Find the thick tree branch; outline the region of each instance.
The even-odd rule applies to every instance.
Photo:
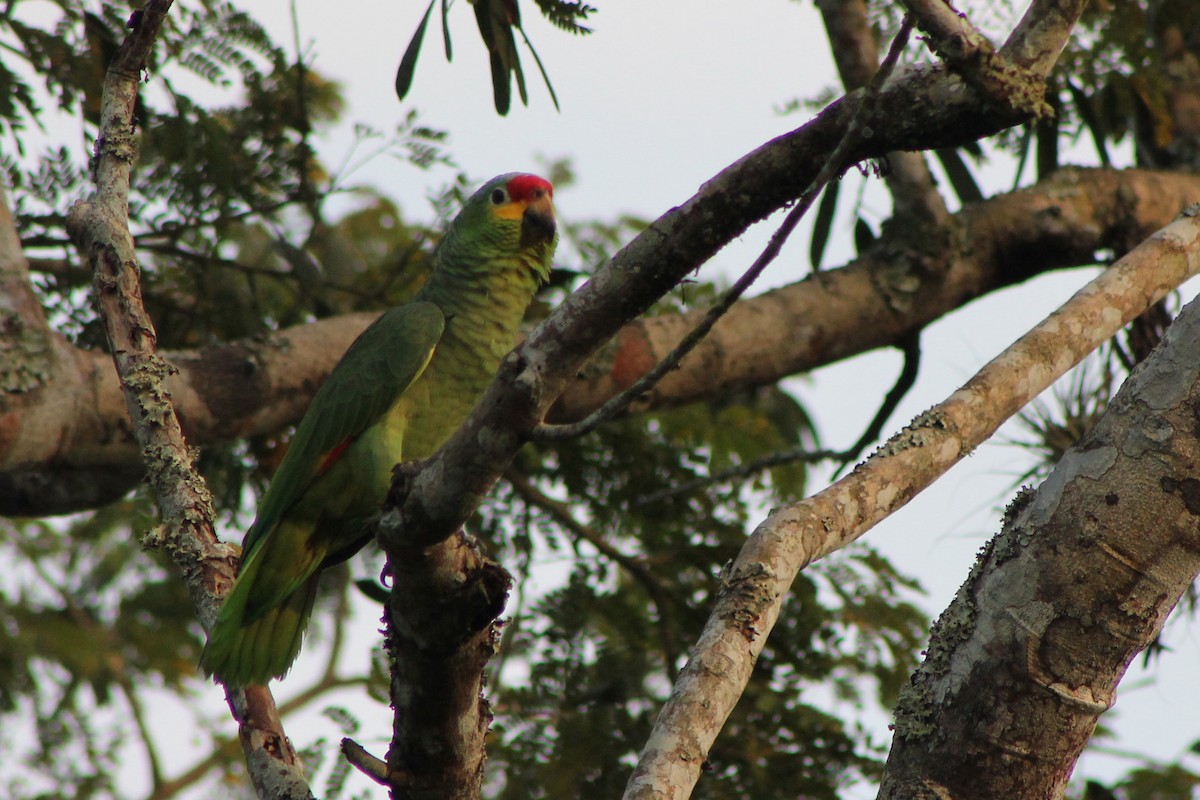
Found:
[[[1066,371],[1166,293],[1200,271],[1200,217],[1185,216],[1160,231],[1080,291],[1063,306],[981,370],[947,400],[920,416],[844,479],[804,501],[774,511],[752,534],[732,567],[700,639],[660,715],[627,788],[626,798],[687,798],[700,774],[701,766],[720,729],[742,693],[797,572],[810,563],[849,544],[906,503],[994,433],[998,427]]]
[[[196,473],[164,380],[172,368],[157,354],[155,329],[141,301],[139,267],[128,225],[130,177],[137,150],[132,116],[142,74],[171,2],[152,0],[130,19],[131,32],[122,43],[106,75],[94,161],[96,195],[90,200],[77,202],[68,215],[67,229],[93,270],[96,299],[132,423],[132,432],[146,460],[150,482],[164,525],[144,539],[145,546],[166,549],[180,570],[199,618],[207,630],[213,621],[221,593],[232,577],[230,549],[218,541],[214,531],[211,499],[202,478]],[[237,722],[251,777],[260,796],[274,798],[306,798],[311,796],[297,757],[284,734],[271,695],[264,686],[226,693]]]
[[[391,696],[394,713],[393,736],[386,760],[386,781],[395,800],[477,800],[481,793],[486,752],[484,744],[492,716],[483,692],[486,666],[500,641],[496,621],[504,609],[512,583],[511,576],[497,563],[486,558],[474,540],[461,533],[431,547],[418,544],[405,548],[392,541],[387,548],[393,587],[385,615],[385,646],[391,662]],[[373,760],[360,758],[352,763],[376,777]]]
[[[1132,659],[1158,635],[1170,611],[1200,572],[1200,505],[1194,465],[1200,460],[1200,444],[1193,432],[1200,409],[1200,304],[1193,301],[1170,327],[1164,341],[1128,379],[1097,426],[1069,450],[1037,492],[1023,492],[1008,509],[1003,530],[988,545],[957,596],[938,621],[925,660],[901,695],[896,711],[895,735],[879,797],[885,800],[950,796],[964,800],[1004,797],[1059,797],[1099,718],[1116,701],[1115,689]],[[1194,217],[1182,241],[1200,262],[1200,227]]]
[[[21,396],[34,390],[57,368],[55,342],[42,308],[29,281],[29,264],[23,253],[5,189],[0,185],[0,396],[5,400],[0,410],[5,412],[10,403],[19,406]],[[0,451],[4,448],[7,412],[0,417]]]
[[[738,303],[687,359],[631,407],[639,412],[767,383],[891,343],[975,298],[1052,269],[1093,263],[1101,250],[1121,253],[1170,221],[1178,209],[1200,194],[1200,178],[1176,173],[1097,170],[1061,170],[1037,186],[984,201],[953,216],[951,224],[958,231],[940,251],[929,254],[924,235],[906,236],[903,228],[886,231],[879,248],[843,268]],[[0,514],[21,515],[64,513],[109,503],[138,483],[144,470],[109,355],[78,350],[57,334],[46,334],[50,355],[26,359],[21,373],[35,378],[27,390],[0,395]],[[364,312],[291,328],[266,337],[203,350],[161,354],[176,370],[165,379],[189,442],[200,445],[273,432],[298,419],[321,380],[373,315]],[[550,422],[579,420],[661,360],[705,312],[701,310],[681,315],[663,315],[631,322],[575,376],[550,412]],[[30,293],[34,317],[18,331],[44,331],[40,308]],[[16,290],[3,296],[11,301],[21,296]],[[29,288],[22,276],[13,286]]]
[[[1096,170],[1061,170],[1035,187],[993,198],[955,214],[948,244],[929,252],[924,231],[886,233],[879,246],[847,266],[738,303],[681,365],[630,407],[636,412],[723,394],[734,389],[765,384],[900,341],[901,337],[990,292],[1057,268],[1097,263],[1106,251],[1122,254],[1165,224],[1200,194],[1200,178],[1166,173]],[[550,412],[554,420],[577,419],[651,368],[690,330],[703,311],[641,319],[628,325],[574,378]]]

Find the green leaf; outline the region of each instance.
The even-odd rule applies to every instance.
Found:
[[[430,0],[430,3],[400,62],[395,81],[395,88],[398,99],[403,100],[411,88],[417,60],[431,13],[437,0]],[[443,27],[448,60],[450,56],[449,34],[445,24],[445,6],[443,3]]]
[[[1111,163],[1106,143],[1109,133],[1105,128],[1096,110],[1095,104],[1082,88],[1076,85],[1073,81],[1067,80],[1066,84],[1074,102],[1074,106],[1081,119],[1091,135],[1099,157],[1104,167],[1110,167]]]
[[[593,30],[582,25],[579,21],[585,21],[596,9],[582,2],[566,0],[536,0],[539,9],[546,19],[554,25],[565,31],[579,35],[590,34]]]
[[[939,148],[935,152],[958,198],[963,204],[981,202],[984,198],[967,165],[955,148]]]
[[[1093,780],[1087,780],[1083,800],[1119,800],[1118,796],[1111,790],[1098,782]]]
[[[451,39],[448,24],[448,18],[449,0],[442,0],[441,9],[441,18],[445,55],[448,62],[452,61],[452,54]]]
[[[873,245],[877,238],[867,221],[860,216],[857,218],[854,229],[854,235],[856,250],[860,255],[865,252]]]
[[[814,271],[819,270],[825,248],[827,244],[835,214],[840,182],[835,180],[825,186],[815,219],[810,247],[810,264]]]
[[[543,63],[525,32],[523,27],[517,27],[526,45],[529,49],[533,57],[549,93],[556,111],[561,111],[555,92]],[[521,87],[523,101],[525,97],[523,83]],[[520,80],[520,72],[518,67],[518,74]]]
[[[373,580],[367,579],[359,579],[354,581],[354,585],[366,596],[371,599],[382,604],[388,602],[390,595],[390,591],[385,587]]]

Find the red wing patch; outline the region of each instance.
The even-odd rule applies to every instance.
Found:
[[[348,447],[353,441],[355,437],[348,437],[329,451],[325,456],[317,470],[317,475],[324,474],[343,454]]]

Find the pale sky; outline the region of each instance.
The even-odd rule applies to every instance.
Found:
[[[344,124],[316,144],[327,165],[341,162],[352,142],[351,125],[359,121],[387,131],[416,106],[423,124],[450,132],[448,150],[474,182],[508,171],[540,171],[544,161],[570,157],[579,181],[556,195],[560,218],[612,218],[627,212],[651,219],[688,199],[704,181],[751,149],[803,123],[806,115],[778,113],[792,99],[813,97],[837,81],[818,15],[811,3],[770,0],[743,3],[673,0],[645,3],[599,0],[591,37],[574,37],[544,24],[532,3],[522,3],[526,27],[554,83],[563,110],[556,113],[531,57],[522,52],[530,98],[528,109],[516,99],[506,119],[495,115],[484,52],[470,10],[463,1],[450,8],[455,62],[446,64],[435,9],[410,96],[402,106],[392,91],[396,66],[425,8],[425,0],[366,0],[351,5],[297,0],[300,43],[315,70],[342,83],[348,105]],[[934,617],[948,603],[984,542],[999,527],[999,511],[1012,495],[1011,483],[1027,467],[1026,455],[1012,446],[990,443],[866,537],[904,573],[918,577],[930,594],[918,601]],[[1091,273],[1080,269],[992,295],[932,326],[924,337],[923,365],[919,382],[884,431],[889,434],[957,388],[977,369],[1086,282]],[[1119,735],[1117,747],[1166,760],[1175,759],[1200,732],[1193,727],[1200,710],[1192,685],[1200,647],[1194,624],[1182,619],[1168,626],[1167,652],[1148,683],[1133,670],[1122,685],[1116,710],[1102,720]],[[791,384],[816,418],[826,445],[843,448],[859,436],[901,367],[898,354],[885,351],[826,368]],[[398,201],[410,218],[431,217],[425,196],[453,176],[444,169],[425,174],[385,154],[353,174],[352,182],[370,183]],[[701,275],[734,276],[751,263],[773,229],[762,224],[717,256]],[[798,234],[762,281],[761,289],[794,281],[807,273],[807,232]],[[355,738],[381,755],[392,723],[387,708],[361,708],[354,692],[338,699],[362,714],[366,729]],[[843,186],[841,217],[823,263],[835,267],[852,254],[846,213],[863,180],[853,171]],[[262,0],[247,6],[285,43],[292,39],[288,1]],[[305,746],[322,729],[333,742],[340,736],[326,719],[310,714],[287,723],[297,746]],[[1134,765],[1127,760],[1087,754],[1075,773],[1107,780]],[[866,186],[865,212],[874,223],[887,216],[889,200],[877,181]],[[163,698],[154,726],[187,750],[168,697]],[[281,701],[319,667],[301,655],[296,674],[276,692]],[[986,189],[1011,184],[1011,166],[1001,162],[981,177]],[[886,714],[863,714],[877,741],[890,742]],[[377,621],[368,615],[355,622],[363,647],[373,647]],[[233,732],[216,688],[211,688],[214,725]],[[192,760],[185,755],[167,767],[172,776]],[[813,490],[825,485],[820,475],[813,475]],[[136,764],[125,765],[132,778],[140,771]],[[852,796],[875,796],[866,787]]]

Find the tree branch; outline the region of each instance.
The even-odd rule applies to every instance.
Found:
[[[428,547],[418,544],[405,547],[396,543],[420,538],[419,531],[408,528],[387,543],[388,567],[393,586],[385,614],[385,647],[391,660],[391,697],[394,714],[393,736],[386,760],[386,781],[395,800],[479,800],[486,754],[484,743],[492,716],[484,694],[485,668],[500,640],[495,622],[503,611],[511,586],[511,577],[499,564],[484,557],[476,542],[462,533]],[[347,753],[355,766],[378,779],[376,762],[351,748]]]
[[[1000,425],[1075,364],[1166,293],[1200,271],[1200,218],[1185,215],[1160,231],[1086,286],[1053,314],[998,356],[948,399],[916,419],[846,477],[805,501],[776,510],[756,528],[737,557],[691,658],[659,716],[625,793],[627,798],[685,798],[689,796],[717,734],[742,693],[797,572],[810,563],[849,544],[906,503],[994,433]]]
[[[853,95],[837,101],[803,127],[763,145],[709,181],[695,197],[662,217],[620,253],[611,266],[597,275],[590,288],[555,317],[554,328],[580,313],[604,323],[583,340],[552,348],[571,365],[548,390],[556,394],[573,378],[586,355],[752,223],[790,202],[807,186],[840,139],[859,100]],[[57,370],[42,383],[48,390],[38,396],[45,411],[24,407],[0,429],[0,486],[12,490],[1,493],[21,510],[3,509],[6,513],[43,513],[31,486],[52,490],[64,471],[84,466],[90,476],[112,471],[113,464],[132,464],[138,453],[117,413],[116,386],[93,374],[95,356],[77,353],[72,369]],[[198,444],[214,440],[220,415],[250,399],[251,414],[237,416],[231,434],[239,437],[275,429],[297,418],[313,391],[304,387],[324,375],[344,350],[344,346],[324,364],[311,357],[285,358],[268,344],[239,342],[219,357],[197,365],[178,364],[186,375],[207,367],[206,380],[166,384],[180,400],[190,439]],[[899,149],[942,147],[970,142],[1025,119],[1019,114],[1000,113],[982,106],[957,78],[937,69],[912,68],[893,77],[867,122],[874,135],[846,158],[843,167]],[[1046,72],[1064,43],[1077,3],[1044,1],[1031,7],[1053,6],[1054,22],[1045,24],[1030,12],[1005,48],[1014,47],[1013,60],[1031,68]],[[285,370],[260,369],[259,357],[291,362]],[[341,323],[330,320],[329,327],[312,325],[312,338],[339,329]],[[207,378],[217,378],[218,396],[209,395]],[[59,490],[56,497],[58,511],[69,502]],[[236,395],[221,394],[226,387],[239,389]],[[358,331],[346,331],[347,344]],[[219,402],[235,395],[239,403]]]
[[[894,148],[872,137],[858,156],[832,159],[850,124],[860,124],[861,93],[850,102],[834,104],[802,131],[820,130],[824,119],[832,140],[819,144],[816,158],[802,158],[788,168],[774,159],[761,162],[756,151],[707,183],[693,200],[661,217],[549,317],[501,365],[498,376],[467,420],[430,460],[399,471],[377,532],[396,580],[390,600],[387,647],[394,658],[392,696],[396,711],[392,746],[387,758],[389,782],[394,792],[408,796],[440,786],[437,796],[458,796],[457,791],[477,793],[482,776],[473,767],[482,761],[484,701],[466,691],[481,684],[482,666],[496,641],[490,623],[498,611],[481,607],[471,620],[488,618],[488,627],[475,634],[462,615],[472,604],[453,597],[457,587],[486,584],[477,565],[464,562],[452,549],[469,555],[472,547],[451,534],[465,523],[583,362],[625,322],[639,315],[713,252],[721,237],[712,230],[712,221],[731,213],[755,219],[764,195],[770,197],[770,183],[799,175],[801,188],[815,179],[817,162],[835,170]],[[694,760],[694,773],[665,776],[649,769],[631,791],[657,792],[656,779],[666,778],[669,788],[693,785],[703,761]],[[452,700],[436,719],[424,718],[425,697],[436,690]],[[870,99],[881,107],[896,99],[895,89],[911,82],[901,79]],[[956,90],[938,94],[936,84],[927,87],[941,109],[954,106]],[[444,605],[442,598],[454,599],[451,620],[436,620],[428,610]],[[501,604],[508,587],[496,586],[474,594]],[[716,703],[721,709],[716,726],[698,726],[713,738],[733,704]],[[742,185],[758,172],[769,190],[755,194]],[[414,589],[424,596],[424,605],[404,601]],[[469,647],[468,637],[490,634],[488,642]],[[679,769],[679,752],[668,754],[669,770]],[[441,727],[449,717],[457,729],[448,735]],[[922,117],[909,103],[905,119]],[[676,722],[667,726],[677,735],[687,724]],[[1006,117],[1004,112],[994,113],[988,125]],[[871,108],[862,113],[867,120],[876,118]],[[888,114],[894,128],[900,113]],[[969,117],[971,104],[958,112]],[[431,585],[440,579],[449,585]]]
[[[824,270],[819,281],[807,280],[737,303],[688,358],[649,392],[636,399],[629,410],[638,412],[762,384],[896,342],[899,338],[982,295],[1052,269],[1095,263],[1098,251],[1124,252],[1164,224],[1200,190],[1200,178],[1176,173],[1098,170],[1061,170],[1034,187],[984,201],[953,216],[950,242],[931,254],[921,230],[887,230],[877,248],[843,268]],[[34,318],[11,330],[45,333],[32,357],[13,356],[30,387],[0,394],[0,513],[17,516],[59,513],[97,507],[120,497],[141,481],[144,469],[109,355],[78,350],[59,335],[45,332],[41,311],[31,294]],[[165,380],[190,444],[203,445],[274,432],[299,419],[323,377],[375,314],[361,313],[300,325],[266,337],[195,351],[161,353],[176,370]],[[575,375],[548,415],[551,422],[581,419],[661,360],[699,320],[704,310],[631,321]],[[0,347],[21,348],[8,336],[0,338]],[[13,287],[30,289],[22,278]],[[15,301],[19,290],[4,295]]]
[[[947,0],[902,0],[920,30],[927,34],[926,41],[934,52],[957,74],[961,76],[990,104],[999,108],[1023,111],[1035,118],[1050,116],[1053,112],[1044,99],[1046,72],[1041,71],[1036,60],[1031,64],[1024,64],[1021,51],[1016,51],[1017,58],[1013,59],[1000,52]]]
[[[1037,492],[1022,492],[1007,510],[1002,531],[986,547],[963,587],[937,622],[925,660],[901,694],[895,717],[895,735],[879,797],[885,800],[950,796],[964,800],[1004,797],[1059,797],[1099,718],[1115,701],[1115,689],[1132,659],[1157,637],[1169,613],[1200,572],[1200,514],[1194,474],[1200,447],[1193,428],[1200,409],[1200,306],[1194,300],[1171,326],[1162,345],[1130,376],[1094,429],[1068,451]],[[1200,262],[1200,221],[1194,216],[1173,227],[1178,240],[1163,247],[1186,247],[1193,262]]]
[[[384,521],[394,532],[407,523],[435,543],[460,526],[503,471],[517,449],[591,354],[624,324],[640,314],[725,243],[725,230],[717,230],[712,221],[733,217],[750,223],[786,202],[811,180],[836,146],[857,109],[861,93],[833,103],[813,121],[751,153],[705,184],[694,198],[659,218],[551,315],[501,367],[500,374],[470,418],[416,477],[401,512]],[[842,167],[904,147],[934,147],[966,141],[1024,118],[1019,115],[981,109],[956,80],[936,71],[908,70],[883,88],[875,112],[867,115],[869,128],[876,133],[849,156]],[[1058,31],[1063,40],[1045,42],[1046,49],[1060,50],[1070,27]]]
[[[878,48],[868,14],[865,0],[818,0],[817,4],[830,44],[831,52],[844,88],[850,91],[867,85],[879,69]],[[886,155],[883,176],[891,195],[897,224],[944,225],[948,220],[948,211],[922,153],[898,151]]]
[[[137,150],[133,116],[141,75],[171,2],[151,0],[130,19],[131,32],[122,43],[106,75],[94,161],[96,196],[77,202],[68,215],[68,231],[93,270],[96,299],[131,420],[133,434],[146,459],[150,481],[163,521],[162,527],[144,538],[145,546],[165,548],[180,569],[200,621],[207,629],[214,619],[222,591],[232,579],[230,548],[216,540],[211,499],[202,478],[196,473],[164,380],[172,368],[156,352],[156,331],[141,302],[139,268],[128,226],[130,177]],[[282,730],[270,693],[263,686],[226,694],[236,718],[250,773],[260,796],[275,798],[303,798],[311,796],[295,753]]]
[[[716,324],[754,283],[768,265],[777,257],[788,238],[822,190],[838,174],[845,157],[870,132],[863,129],[863,121],[873,109],[879,91],[894,67],[911,34],[911,25],[906,19],[897,35],[881,68],[872,79],[871,84],[842,138],[812,182],[803,192],[753,264],[706,312],[697,324],[666,357],[631,385],[610,399],[586,418],[575,423],[555,425],[540,424],[529,434],[534,441],[562,440],[581,436],[624,411],[636,397],[648,391],[679,364],[709,333]]]
[[[819,279],[810,279],[739,302],[686,360],[629,408],[633,413],[720,395],[741,388],[762,385],[894,343],[972,300],[1056,268],[1094,264],[1105,250],[1122,254],[1166,224],[1200,192],[1200,178],[1169,173],[1064,169],[1033,187],[997,197],[954,214],[948,244],[929,251],[924,229],[887,231],[877,246],[843,268],[822,271]],[[549,413],[553,420],[578,419],[659,362],[693,326],[704,310],[682,314],[654,316],[630,323],[575,376]]]

